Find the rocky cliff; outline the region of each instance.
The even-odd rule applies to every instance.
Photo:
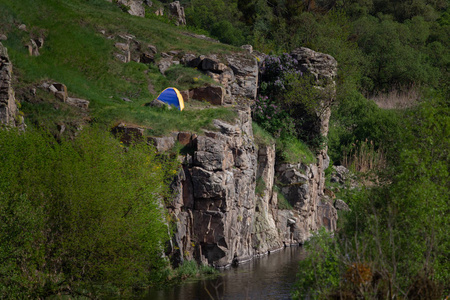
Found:
[[[324,226],[329,230],[336,230],[337,211],[324,194],[324,170],[328,167],[329,161],[326,148],[317,153],[317,163],[308,165],[302,163],[288,164],[277,159],[275,145],[257,147],[254,142],[250,107],[243,105],[238,111],[238,117],[235,123],[231,124],[215,120],[216,131],[207,131],[204,135],[188,137],[193,155],[186,157],[184,164],[172,186],[176,192],[176,196],[168,208],[176,226],[172,244],[171,255],[175,264],[192,259],[218,267],[226,267],[233,263],[240,263],[293,244],[300,244],[306,241],[313,232]],[[223,63],[215,57],[208,59],[216,63],[209,68],[205,57],[201,57],[203,70],[226,87],[230,96],[236,93],[250,101],[256,95],[258,63],[256,59],[245,60],[243,65],[238,64],[239,58],[225,57]],[[298,61],[298,68],[315,76],[318,88],[327,88],[333,90],[337,64],[331,56],[315,52],[306,48],[300,48],[293,52]],[[316,117],[320,118],[320,132],[324,135],[328,134],[329,108],[327,103],[333,100],[333,93],[327,93],[325,98],[321,100],[322,112]],[[274,189],[275,179],[281,187],[280,191],[293,207],[292,211],[278,208],[278,194]],[[234,76],[233,81],[241,83],[234,86],[222,83],[227,68]]]
[[[16,101],[14,91],[12,87],[12,64],[9,58],[7,50],[0,42],[0,125],[15,126],[24,127],[23,117],[19,114],[19,110],[17,106],[18,102]]]

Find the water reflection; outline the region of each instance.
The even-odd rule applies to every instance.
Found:
[[[220,277],[212,280],[194,281],[185,283],[185,284],[158,291],[154,290],[149,292],[143,299],[148,300],[203,300],[212,299],[237,300],[252,299],[285,300],[290,299],[290,291],[295,281],[298,268],[298,261],[302,259],[304,255],[301,247],[290,247],[280,251],[245,264],[222,271]]]

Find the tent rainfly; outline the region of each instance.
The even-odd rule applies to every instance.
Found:
[[[170,88],[167,88],[163,91],[160,94],[157,98],[159,100],[170,105],[177,107],[181,112],[184,108],[184,101],[182,96],[178,89],[172,87],[168,87]]]

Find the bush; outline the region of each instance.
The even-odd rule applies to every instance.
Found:
[[[255,104],[252,106],[253,114],[253,120],[262,128],[276,137],[295,135],[294,125],[294,121],[284,109],[278,104],[277,104],[268,97],[266,96],[259,96],[256,100]]]
[[[297,274],[297,279],[294,291],[292,295],[293,299],[319,299],[326,295],[338,287],[340,283],[340,271],[341,267],[340,254],[340,250],[336,241],[332,238],[331,234],[322,227],[307,243],[305,247],[306,256],[299,264],[299,271]]]
[[[161,203],[168,191],[168,177],[173,175],[174,166],[158,158],[153,148],[142,143],[125,148],[108,133],[94,128],[85,128],[74,142],[63,140],[58,143],[48,134],[38,131],[28,131],[19,135],[15,130],[0,131],[0,146],[2,150],[0,161],[0,246],[0,260],[5,267],[0,269],[0,297],[10,296],[39,298],[59,293],[77,294],[87,290],[90,295],[102,293],[106,282],[122,293],[134,287],[150,284],[166,263],[161,257],[164,243],[169,237]]]

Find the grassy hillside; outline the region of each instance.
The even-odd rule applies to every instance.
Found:
[[[202,110],[188,109],[182,113],[175,111],[163,111],[163,118],[160,111],[142,105],[152,100],[167,86],[174,86],[183,90],[210,80],[196,70],[178,66],[170,69],[165,76],[161,75],[157,67],[133,62],[124,64],[114,57],[116,42],[123,42],[117,36],[121,34],[130,34],[143,43],[152,44],[158,48],[157,60],[160,53],[173,50],[205,54],[237,50],[231,46],[199,40],[182,34],[183,30],[155,18],[144,18],[134,17],[123,12],[115,5],[103,0],[71,1],[45,0],[41,1],[25,0],[21,1],[7,0],[0,2],[0,31],[9,38],[2,43],[8,48],[10,57],[14,65],[16,97],[23,103],[23,110],[28,123],[53,125],[66,121],[71,124],[82,118],[78,111],[55,101],[53,96],[37,88],[37,97],[30,96],[30,89],[38,87],[42,81],[54,81],[64,83],[68,88],[69,96],[83,98],[90,101],[90,117],[84,116],[86,120],[94,120],[99,123],[111,125],[120,121],[142,125],[154,129],[154,134],[161,134],[169,130],[184,129],[197,131],[204,127],[215,117],[229,118],[232,114],[226,109],[208,109]],[[45,42],[39,57],[29,56],[28,51],[24,46],[30,38],[44,38]],[[18,30],[20,24],[27,25],[27,31]],[[133,102],[123,102],[123,97],[129,98]],[[200,79],[194,81],[194,76]]]

